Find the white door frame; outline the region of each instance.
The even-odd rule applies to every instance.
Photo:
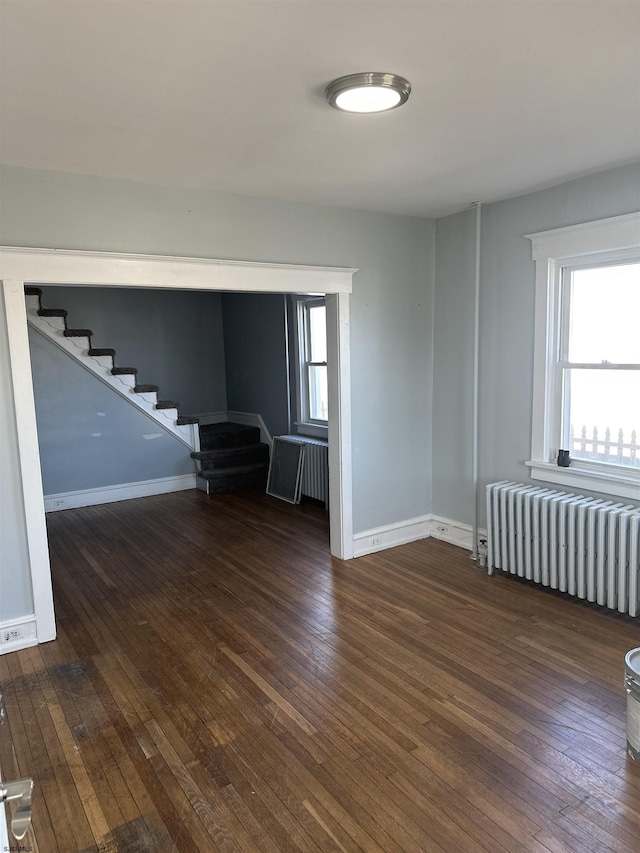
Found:
[[[38,643],[54,639],[56,634],[50,569],[24,293],[24,285],[94,286],[267,293],[326,294],[328,342],[330,506],[330,549],[333,556],[343,559],[353,558],[351,455],[349,303],[355,269],[232,261],[211,259],[12,247],[0,247],[0,277],[3,287],[17,433],[23,504],[34,601],[34,611]]]

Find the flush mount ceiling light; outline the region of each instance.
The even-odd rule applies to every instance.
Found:
[[[411,90],[411,85],[407,80],[397,75],[377,72],[368,72],[348,75],[332,81],[327,87],[325,93],[329,104],[339,110],[358,113],[372,113],[386,111],[399,107],[407,101]]]

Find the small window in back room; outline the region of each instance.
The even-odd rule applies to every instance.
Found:
[[[297,313],[296,317],[298,356],[298,397],[299,403],[298,426],[326,427],[328,423],[327,339],[326,334],[326,308],[324,298],[312,297],[297,300]]]

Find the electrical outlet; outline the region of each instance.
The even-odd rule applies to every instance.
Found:
[[[23,635],[22,631],[18,628],[14,628],[7,630],[3,631],[1,638],[2,642],[12,642],[23,639]]]
[[[439,535],[444,536],[448,535],[449,534],[449,530],[448,526],[444,525],[437,525],[436,527],[436,531]]]
[[[375,536],[370,538],[370,545],[372,546],[376,546],[380,544],[380,536]]]
[[[53,502],[53,505],[56,506],[60,506],[64,505],[64,499],[60,498],[55,498]]]

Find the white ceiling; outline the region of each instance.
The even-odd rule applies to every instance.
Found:
[[[9,164],[357,208],[431,216],[457,211],[475,200],[492,201],[640,158],[640,3],[611,0],[463,0],[372,2],[368,0],[29,0],[1,0],[1,101],[0,160]],[[397,72],[410,80],[414,89],[406,107],[380,115],[347,115],[329,108],[322,95],[329,80],[348,73],[371,70]]]

